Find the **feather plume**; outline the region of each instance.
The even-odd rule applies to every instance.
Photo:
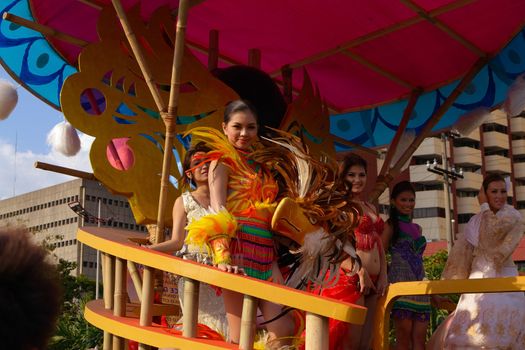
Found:
[[[503,108],[508,115],[512,117],[516,116],[523,112],[525,108],[525,74],[520,74],[516,79],[509,89],[507,95],[507,97],[503,104]]]
[[[333,276],[339,276],[333,273],[338,270],[340,262],[349,255],[356,259],[355,249],[351,248],[356,244],[353,229],[357,226],[361,212],[361,208],[349,201],[350,193],[344,184],[338,177],[338,163],[328,158],[322,162],[312,157],[309,153],[308,149],[299,137],[279,130],[272,129],[275,135],[274,139],[264,139],[266,147],[256,151],[251,155],[255,160],[277,170],[281,179],[282,196],[291,198],[299,204],[301,208],[312,224],[317,225],[320,229],[306,234],[304,244],[299,248],[290,252],[297,257],[297,263],[293,266],[291,275],[287,278],[287,284],[295,288],[304,288],[309,281],[323,285],[335,283]]]
[[[467,136],[485,122],[487,121],[490,116],[491,111],[485,107],[479,107],[461,116],[452,128],[452,131],[459,133],[460,135]]]

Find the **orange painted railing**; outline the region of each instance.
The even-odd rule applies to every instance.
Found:
[[[140,239],[144,236],[131,231],[93,227],[84,227],[79,230],[77,237],[79,241],[101,251],[103,255],[104,301],[96,300],[88,303],[85,312],[86,320],[105,331],[104,349],[124,349],[125,339],[136,340],[144,350],[150,346],[197,350],[202,349],[233,349],[238,347],[225,342],[205,340],[195,336],[199,283],[206,283],[245,294],[242,324],[247,325],[241,329],[240,349],[251,349],[252,345],[254,324],[257,298],[305,311],[306,315],[306,341],[305,346],[307,350],[328,350],[328,317],[355,324],[363,324],[366,314],[366,308],[317,296],[312,294],[252,278],[222,272],[214,268],[143,248],[134,243],[129,239]],[[184,325],[184,337],[171,334],[159,326],[151,323],[151,316],[170,313],[170,306],[162,305],[153,305],[151,296],[153,285],[140,287],[141,281],[136,271],[131,270],[141,303],[136,305],[127,302],[126,285],[126,270],[129,262],[141,264],[147,269],[156,269],[183,276],[185,280]],[[150,318],[150,322],[145,324],[142,317],[145,313]],[[141,319],[137,318],[140,310]]]

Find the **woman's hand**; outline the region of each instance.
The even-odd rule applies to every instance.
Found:
[[[388,280],[386,274],[381,273],[376,284],[376,289],[377,293],[379,296],[383,296],[385,293],[385,291],[388,286]]]
[[[487,203],[487,199],[485,191],[483,187],[481,187],[478,194],[477,198],[480,205],[484,203]]]
[[[216,267],[220,270],[226,272],[237,274],[246,275],[246,274],[243,269],[237,266],[224,263],[219,263]]]
[[[360,286],[360,292],[365,295],[366,295],[370,294],[371,290],[376,291],[376,288],[368,273],[365,268],[361,267],[361,268],[358,273]]]

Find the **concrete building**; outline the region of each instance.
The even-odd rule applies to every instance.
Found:
[[[83,179],[76,179],[71,181],[17,196],[0,201],[0,222],[4,225],[22,225],[28,228],[35,236],[38,241],[43,241],[52,249],[55,257],[77,262],[77,274],[83,274],[94,280],[96,273],[96,250],[77,242],[76,237],[78,228],[84,225],[95,226],[99,224],[97,218],[102,218],[99,225],[144,232],[146,236],[146,227],[136,224],[126,197],[111,194],[99,182]],[[80,204],[93,220],[86,220],[71,209],[69,204],[76,202]],[[98,214],[99,203],[100,201],[100,214]]]
[[[446,141],[439,135],[427,138],[415,152],[408,168],[397,180],[406,179],[413,182],[416,189],[416,208],[414,212],[414,221],[421,225],[427,239],[433,241],[446,240],[445,199],[445,189],[443,176],[428,171],[427,161],[431,164],[436,161],[438,166],[443,167],[442,155],[446,146],[449,164],[458,170],[462,170],[464,178],[450,182],[450,217],[453,235],[463,231],[466,224],[473,215],[479,211],[477,195],[485,175],[491,173],[497,173],[509,178],[510,184],[508,202],[513,205],[525,215],[525,114],[511,119],[502,110],[495,110],[481,127],[468,135],[463,135]],[[388,190],[380,198],[380,211],[386,215],[388,204]],[[378,160],[378,169],[382,164]]]

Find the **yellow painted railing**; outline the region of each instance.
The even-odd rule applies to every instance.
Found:
[[[394,300],[401,296],[466,293],[485,293],[502,292],[525,291],[525,276],[517,277],[477,279],[453,280],[431,281],[409,282],[396,283],[389,286],[386,295],[379,299],[375,315],[374,330],[373,349],[378,350],[389,349],[389,338],[388,340],[390,316],[390,311]]]
[[[129,262],[134,262],[145,266],[145,270],[153,268],[185,277],[185,306],[184,313],[192,313],[198,303],[198,284],[202,282],[245,294],[244,308],[249,308],[252,312],[243,312],[243,323],[254,321],[254,301],[260,299],[306,311],[306,350],[328,350],[328,317],[355,324],[363,324],[366,314],[366,308],[317,296],[312,294],[256,279],[222,272],[214,268],[153,251],[139,246],[129,240],[144,237],[136,232],[108,228],[84,227],[78,231],[77,240],[103,252],[105,268],[103,268],[104,288],[104,302],[94,301],[88,303],[85,312],[86,320],[105,331],[104,349],[123,349],[125,339],[138,340],[143,350],[149,345],[160,347],[174,347],[182,349],[228,349],[237,348],[228,343],[198,339],[192,335],[184,337],[172,335],[154,325],[145,325],[137,319],[136,315],[130,318],[129,308],[133,306],[128,304],[125,283],[126,269]],[[144,308],[149,309],[146,315],[160,314],[166,311],[162,306],[152,306],[151,296],[146,295],[149,288],[144,288],[142,295],[137,291],[142,300],[140,313],[142,318]],[[246,334],[252,326],[241,329],[241,343],[239,347],[243,349],[250,349],[252,345],[242,339],[252,340],[254,335]],[[184,329],[195,329],[196,315],[185,316]],[[140,285],[140,280],[135,275],[135,283]],[[250,318],[245,320],[245,314]]]

